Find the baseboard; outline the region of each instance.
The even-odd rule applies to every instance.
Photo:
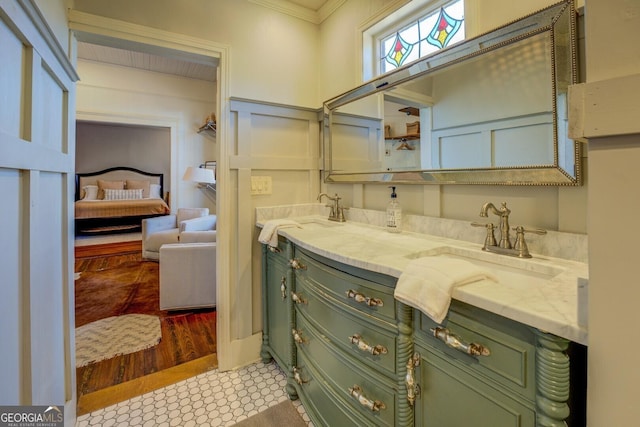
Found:
[[[253,364],[260,360],[260,354],[262,342],[262,331],[249,337],[242,339],[232,341],[231,343],[232,367],[228,370],[234,370]]]

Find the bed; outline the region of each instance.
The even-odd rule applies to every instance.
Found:
[[[170,209],[164,198],[163,174],[147,172],[129,167],[115,167],[99,171],[76,174],[75,219],[75,225],[76,235],[89,235],[140,231],[142,219],[170,214]]]

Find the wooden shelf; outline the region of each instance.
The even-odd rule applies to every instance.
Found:
[[[404,135],[389,137],[385,137],[385,140],[400,140],[404,139],[407,140],[411,140],[420,139],[420,134],[406,134],[408,135]]]
[[[408,114],[406,115],[419,116],[420,114],[420,112],[418,108],[412,107],[407,107],[397,110],[401,112]]]

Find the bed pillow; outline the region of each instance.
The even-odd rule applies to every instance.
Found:
[[[87,185],[82,188],[82,200],[96,200],[98,195],[98,186],[96,185]]]
[[[120,190],[124,189],[124,181],[112,181],[98,180],[97,183],[99,188],[98,191],[98,199],[104,199],[105,197],[105,189],[120,189]]]
[[[143,198],[149,198],[150,190],[150,182],[147,180],[126,180],[125,187],[125,189],[142,189],[143,191]]]
[[[149,198],[158,198],[158,199],[162,198],[161,192],[161,188],[160,184],[150,184]]]
[[[143,189],[108,189],[108,188],[104,190],[105,194],[104,200],[128,200],[143,199]]]

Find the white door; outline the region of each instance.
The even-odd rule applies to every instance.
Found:
[[[73,217],[75,146],[74,117],[74,83],[77,77],[64,52],[31,0],[0,0],[0,249],[0,405],[65,405],[65,419],[75,419],[75,381],[73,323]]]

